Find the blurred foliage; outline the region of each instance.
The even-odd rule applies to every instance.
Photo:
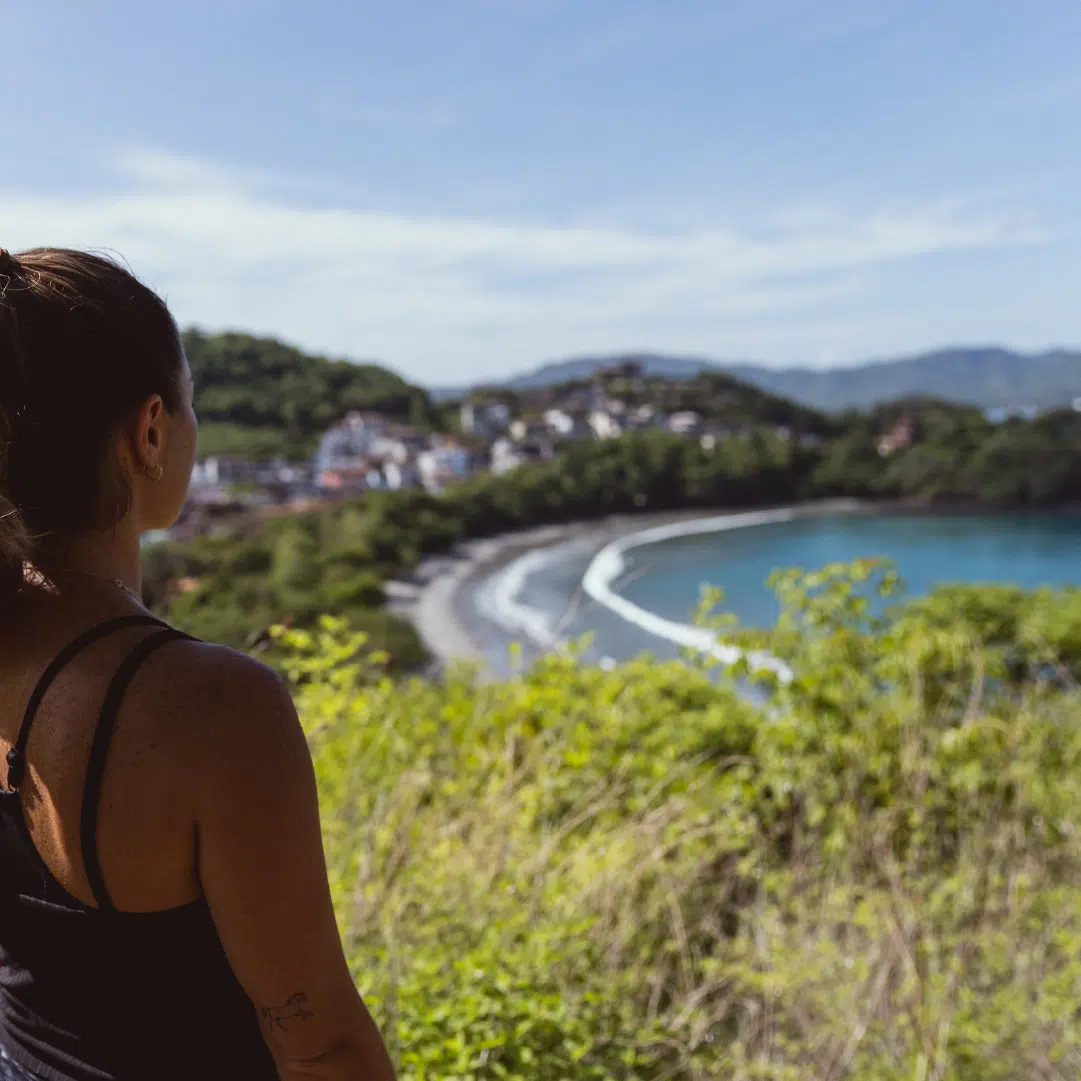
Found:
[[[653,430],[612,441],[576,443],[558,458],[504,475],[479,474],[437,496],[420,490],[372,491],[322,510],[242,522],[228,535],[149,546],[144,557],[144,595],[147,603],[192,634],[239,647],[262,637],[271,624],[284,620],[306,628],[322,613],[353,616],[381,603],[386,579],[411,573],[425,556],[446,552],[457,540],[548,523],[595,517],[610,513],[720,505],[748,506],[798,500],[802,495],[798,481],[809,469],[799,448],[769,432],[755,432],[709,453],[696,442]],[[419,667],[426,656],[410,624],[383,614],[393,666],[398,670]]]
[[[890,567],[864,563],[774,576],[783,611],[776,627],[752,634],[704,611],[702,619],[748,650],[765,649],[789,664],[787,680],[741,666],[720,677],[706,665],[636,659],[607,672],[579,663],[576,646],[502,683],[478,683],[466,668],[439,682],[387,679],[382,659],[343,621],[325,618],[308,631],[275,631],[316,762],[333,894],[352,969],[385,1034],[404,1080],[562,1078],[586,1081],[763,1079],[976,1081],[1075,1077],[1081,1067],[1081,696],[1081,594],[953,587],[916,602],[900,603]],[[735,679],[765,684],[761,708],[733,689]]]
[[[759,411],[710,447],[657,430],[567,444],[558,457],[502,476],[478,475],[438,495],[373,492],[323,510],[251,523],[231,534],[146,550],[147,601],[200,636],[261,650],[291,678],[317,766],[335,907],[356,979],[384,1029],[404,1081],[530,1079],[981,1081],[1075,1078],[1081,1067],[1081,592],[953,586],[902,604],[891,568],[873,562],[773,577],[783,612],[774,628],[749,632],[710,614],[720,597],[707,594],[701,619],[754,657],[763,651],[784,662],[785,679],[743,663],[721,674],[699,657],[690,664],[640,658],[606,671],[580,664],[574,647],[495,685],[457,668],[437,683],[407,676],[425,660],[414,630],[382,605],[386,581],[462,539],[548,523],[643,511],[764,506],[840,497],[1016,509],[1058,507],[1081,493],[1081,417],[1068,410],[995,426],[974,410],[916,399],[831,419]],[[345,408],[374,408],[416,423],[442,423],[425,396],[385,371],[313,362],[308,386],[287,347],[234,336],[188,336],[209,430],[283,433],[301,449]],[[726,386],[716,383],[711,400],[663,402],[724,415]],[[881,437],[904,419],[913,439],[883,455]]]
[[[383,367],[307,355],[278,341],[236,333],[208,334],[191,328],[181,335],[195,381],[195,406],[201,422],[200,445],[201,454],[229,454],[250,458],[309,458],[314,451],[320,434],[351,410],[376,411],[401,422],[428,428],[442,424],[441,415],[425,391]]]
[[[820,458],[809,478],[809,489],[816,495],[843,495],[870,498],[902,499],[925,505],[944,504],[1017,509],[1054,507],[1077,501],[1081,493],[1081,414],[1070,410],[1051,411],[1030,420],[1016,419],[994,425],[979,410],[928,400],[911,400],[883,406],[868,413],[849,413],[840,418],[841,433],[822,445]],[[885,455],[879,453],[878,440],[904,417],[912,423],[915,432],[911,443]]]
[[[195,634],[239,645],[283,619],[308,627],[319,613],[352,614],[379,604],[385,580],[412,572],[424,556],[448,551],[456,541],[546,524],[590,519],[616,513],[772,506],[841,497],[897,501],[923,506],[964,506],[997,509],[1048,509],[1076,500],[1081,492],[1081,415],[1068,411],[994,427],[977,411],[927,401],[900,403],[841,418],[839,436],[813,444],[765,425],[709,444],[656,429],[628,433],[617,439],[572,441],[554,458],[500,475],[479,473],[436,496],[420,490],[373,491],[322,510],[242,523],[230,536],[157,546],[146,553],[146,600]],[[390,644],[397,669],[421,665],[425,653],[411,628],[401,622]],[[906,417],[914,428],[913,442],[884,456],[878,449],[881,434]],[[174,587],[178,578],[198,578],[200,588],[177,598]]]

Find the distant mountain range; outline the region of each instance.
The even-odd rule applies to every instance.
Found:
[[[1034,406],[1044,408],[1066,404],[1081,395],[1081,351],[1055,350],[1029,355],[998,348],[965,348],[961,346],[901,359],[875,361],[852,367],[819,370],[795,367],[778,369],[747,363],[728,363],[651,354],[580,358],[551,363],[497,384],[515,390],[525,390],[589,378],[598,369],[627,359],[641,362],[647,374],[674,379],[688,378],[703,370],[721,370],[762,389],[812,407],[832,411],[851,407],[864,408],[887,401],[913,396],[929,396],[985,408]],[[432,388],[431,395],[439,401],[463,396],[469,388]]]

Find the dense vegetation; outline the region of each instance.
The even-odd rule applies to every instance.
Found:
[[[699,362],[643,357],[645,379],[610,382],[610,391],[634,404],[648,401],[665,412],[690,409],[730,426],[753,424],[783,425],[804,433],[836,434],[846,422],[817,412],[906,398],[916,394],[983,405],[1009,404],[1062,405],[1081,393],[1081,357],[1064,351],[1029,358],[999,350],[951,350],[944,353],[841,372],[784,371],[743,366],[724,371]],[[182,335],[197,384],[196,406],[202,421],[201,448],[204,454],[226,453],[255,458],[309,458],[321,433],[350,410],[372,410],[425,429],[445,428],[447,413],[425,392],[384,367],[307,355],[276,340],[236,333],[208,334],[192,328]],[[588,385],[600,360],[551,365],[540,373],[481,391],[480,396],[498,397],[525,411],[545,409]]]
[[[790,680],[640,658],[607,671],[579,664],[573,647],[500,684],[482,684],[460,669],[437,682],[407,677],[424,659],[413,630],[381,607],[386,581],[465,537],[616,512],[769,505],[838,496],[1003,508],[1061,506],[1081,493],[1081,416],[1064,411],[993,427],[976,411],[915,399],[830,420],[789,411],[707,379],[692,405],[743,431],[708,445],[655,430],[571,444],[557,458],[500,476],[481,474],[440,494],[374,492],[314,513],[238,523],[235,533],[147,551],[147,599],[205,637],[247,646],[270,639],[270,657],[291,679],[317,766],[333,895],[353,972],[387,1036],[404,1081],[565,1079],[572,1081],[841,1081],[1004,1081],[1077,1077],[1081,1050],[1081,592],[955,587],[900,605],[890,570],[870,564],[775,576],[783,614],[773,629],[744,631],[715,619],[725,637],[785,660]],[[243,417],[245,433],[317,424],[268,385],[264,405],[237,414],[221,398],[219,419]],[[882,438],[905,421],[912,436],[883,450]],[[742,691],[750,678],[766,681],[760,707]],[[684,407],[676,389],[663,409]]]
[[[335,621],[284,636],[287,663],[316,762],[334,896],[353,971],[387,1036],[403,1080],[718,1081],[737,1078],[785,1081],[1004,1081],[1077,1077],[1081,1065],[1081,703],[1081,595],[956,588],[903,608],[892,605],[890,574],[865,566],[777,578],[783,614],[776,628],[746,637],[787,661],[795,677],[769,687],[769,708],[761,712],[696,666],[639,659],[607,673],[555,655],[510,682],[479,686],[461,671],[441,682],[392,682],[356,658],[363,644]],[[868,584],[877,574],[884,597],[869,604]]]
[[[322,611],[348,615],[363,622],[398,668],[418,665],[424,655],[410,626],[377,608],[386,579],[410,572],[425,555],[447,551],[457,540],[550,523],[629,512],[701,508],[746,508],[839,497],[995,508],[1051,508],[1076,499],[1081,491],[1081,415],[1066,411],[993,427],[978,412],[926,402],[909,402],[843,418],[842,433],[811,447],[781,436],[768,424],[705,448],[699,441],[652,429],[609,441],[576,441],[556,458],[499,476],[482,473],[436,497],[421,491],[373,492],[317,513],[297,514],[262,523],[238,522],[235,536],[156,546],[147,553],[147,599],[193,633],[239,646],[282,618],[307,627]],[[883,457],[876,441],[900,416],[912,417],[916,432],[912,445]],[[194,579],[181,594],[176,587],[180,579]]]
[[[200,447],[203,454],[227,453],[252,458],[309,458],[314,451],[319,434],[350,410],[371,410],[425,428],[439,422],[439,414],[425,392],[383,367],[307,355],[278,341],[234,333],[208,335],[191,328],[182,337],[195,380],[197,412],[201,420]]]
[[[805,452],[765,430],[745,439],[734,439],[711,454],[695,442],[654,430],[612,442],[577,442],[557,459],[500,476],[481,473],[437,496],[419,490],[372,492],[321,511],[290,515],[265,522],[239,521],[234,535],[157,545],[147,551],[144,570],[146,599],[173,621],[199,636],[240,646],[274,623],[287,618],[296,626],[309,626],[322,611],[360,619],[397,668],[415,666],[424,656],[410,625],[371,606],[379,604],[386,579],[412,571],[424,556],[446,551],[458,540],[541,524],[620,512],[722,504],[749,506],[797,499],[810,464]]]
[[[1015,419],[995,426],[978,411],[929,400],[895,402],[866,414],[852,413],[843,416],[843,434],[826,444],[811,481],[816,491],[872,498],[904,499],[926,504],[959,504],[977,507],[1020,508],[1049,508],[1081,498],[1081,414],[1070,410],[1049,411],[1030,421]],[[911,418],[915,432],[912,445],[885,456],[879,453],[879,436],[902,417]]]

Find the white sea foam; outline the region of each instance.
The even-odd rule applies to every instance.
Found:
[[[725,664],[733,664],[745,655],[738,647],[720,640],[712,630],[670,620],[631,602],[614,590],[613,585],[627,569],[626,553],[642,547],[685,536],[728,531],[785,522],[816,513],[846,513],[863,509],[855,501],[837,501],[817,506],[725,514],[649,528],[620,537],[606,545],[594,556],[582,580],[582,589],[589,597],[630,623],[655,636],[715,657]],[[553,649],[562,644],[555,616],[522,602],[520,595],[530,576],[567,555],[567,545],[561,544],[548,548],[535,549],[520,556],[487,581],[475,595],[479,612],[509,633],[522,636],[543,649]],[[771,670],[787,682],[792,672],[782,661],[768,653],[755,651],[747,657],[752,669]],[[607,668],[616,662],[605,656],[600,663]]]
[[[553,549],[542,548],[528,552],[514,560],[488,580],[476,596],[478,610],[506,631],[515,634],[524,634],[531,642],[545,649],[555,648],[560,642],[552,619],[547,613],[523,603],[518,597],[529,577],[550,563],[555,557]]]
[[[612,584],[627,570],[626,554],[634,549],[685,536],[728,531],[790,521],[799,515],[792,509],[727,514],[651,528],[621,537],[605,546],[592,560],[582,580],[582,588],[593,600],[650,634],[715,657],[724,664],[734,664],[745,655],[738,647],[722,641],[709,629],[670,620],[635,604],[615,591]],[[774,671],[783,680],[791,679],[791,670],[781,660],[765,652],[754,652],[746,657],[752,669]]]

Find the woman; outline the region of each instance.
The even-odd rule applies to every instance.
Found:
[[[43,1081],[308,1078],[384,1081],[393,1075],[383,1044],[354,986],[336,930],[322,850],[313,770],[295,710],[278,676],[244,655],[194,640],[153,619],[140,602],[139,534],[174,523],[184,502],[197,444],[192,381],[175,323],[161,300],[119,266],[101,256],[44,248],[14,256],[0,248],[0,753],[0,912],[0,1077]]]

